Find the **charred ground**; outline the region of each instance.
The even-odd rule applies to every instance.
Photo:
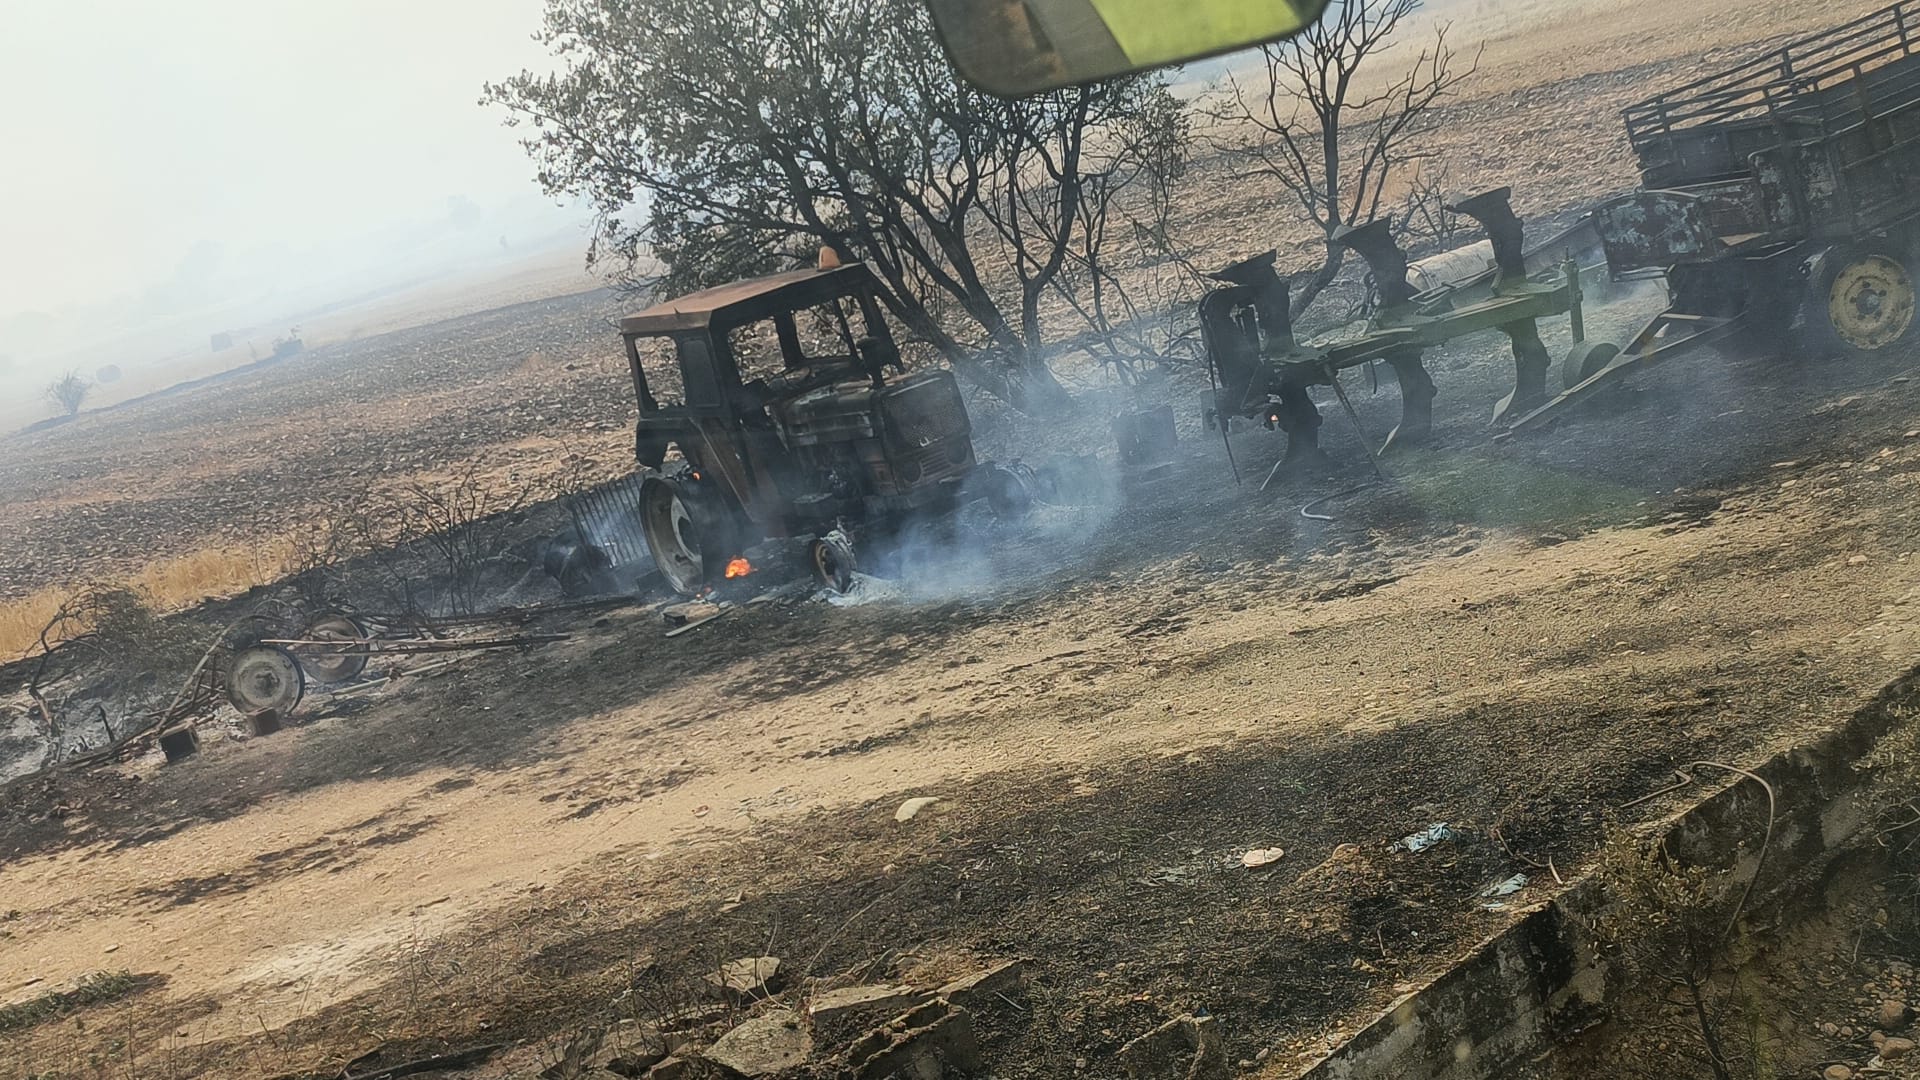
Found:
[[[152,1075],[328,1074],[377,1045],[391,1061],[443,1047],[509,1042],[491,1076],[536,1072],[566,1039],[619,1016],[618,996],[636,983],[663,1001],[728,957],[778,952],[800,977],[935,982],[997,956],[1033,957],[1029,994],[982,1013],[995,1075],[1102,1075],[1116,1047],[1171,1015],[1201,1007],[1219,1016],[1234,1054],[1277,1076],[1503,921],[1477,895],[1488,882],[1524,871],[1530,900],[1579,873],[1622,810],[1688,759],[1748,759],[1842,718],[1920,658],[1913,604],[1916,356],[1795,366],[1723,356],[1656,372],[1545,437],[1489,444],[1484,423],[1510,371],[1492,339],[1436,354],[1438,446],[1387,464],[1394,481],[1324,505],[1333,523],[1303,519],[1302,503],[1372,481],[1354,431],[1328,402],[1325,444],[1341,472],[1257,493],[1280,443],[1260,431],[1235,435],[1244,484],[1194,421],[1197,375],[1148,384],[1142,396],[1176,403],[1186,438],[1176,473],[1099,511],[1051,512],[1027,526],[984,534],[941,595],[862,607],[760,605],[673,640],[644,606],[581,619],[568,643],[470,662],[359,702],[317,700],[301,727],[271,738],[212,743],[200,761],[16,781],[0,799],[0,991],[10,1000],[106,965],[168,975],[166,986],[27,1029],[4,1052],[8,1074],[84,1071],[104,1056]],[[474,456],[531,474],[572,453],[613,470],[629,450],[627,394],[603,319],[625,303],[591,293],[325,349],[272,368],[10,442],[5,588],[146,557],[164,539],[249,538],[260,511],[279,526],[392,478],[450,468]],[[1613,136],[1612,100],[1720,61],[1697,53],[1706,39],[1747,47],[1772,33],[1751,7],[1702,5],[1592,32],[1515,50],[1487,96],[1460,104],[1458,146],[1554,211],[1631,182],[1618,151],[1577,149],[1578,131]],[[1004,458],[1096,446],[1127,395],[1092,385],[1079,421],[1033,425],[983,407],[975,418],[987,453]],[[1277,208],[1209,180],[1225,251]],[[1659,297],[1627,294],[1593,318],[1595,336],[1618,336]],[[1377,439],[1399,406],[1353,379],[1363,426]],[[1567,122],[1485,137],[1534,97]],[[1393,840],[1445,820],[1459,837],[1419,855],[1392,850]],[[1239,866],[1242,851],[1277,845],[1288,854],[1264,872]],[[893,810],[912,794],[942,799],[904,825]]]

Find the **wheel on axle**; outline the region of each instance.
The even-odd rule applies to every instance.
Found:
[[[643,484],[640,497],[641,532],[657,567],[669,586],[682,595],[698,592],[706,580],[705,530],[694,514],[694,500],[674,481],[649,477]]]
[[[296,646],[291,651],[307,678],[321,684],[344,682],[357,677],[364,672],[369,659],[366,645],[347,645],[334,650],[323,646]],[[370,638],[366,628],[349,616],[337,613],[323,616],[308,625],[299,635],[305,640],[327,642],[361,642]]]
[[[837,529],[828,535],[814,539],[810,546],[810,556],[817,583],[840,594],[845,594],[851,590],[857,565],[851,546]]]
[[[290,652],[277,646],[258,645],[234,654],[228,666],[225,687],[228,700],[243,715],[271,714],[284,718],[296,707],[304,695],[305,678],[300,664]]]
[[[1619,355],[1619,348],[1609,343],[1594,341],[1584,341],[1574,345],[1562,362],[1563,389],[1571,389],[1605,368]]]
[[[1803,310],[1803,346],[1818,356],[1876,352],[1912,338],[1916,324],[1916,276],[1910,259],[1888,247],[1837,249],[1829,254],[1813,277]]]

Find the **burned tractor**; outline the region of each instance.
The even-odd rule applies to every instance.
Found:
[[[1619,352],[1568,372],[1565,390],[1552,401],[1514,420],[1514,430],[1543,427],[1572,405],[1637,370],[1704,346],[1730,342],[1754,354],[1826,355],[1875,352],[1913,340],[1920,239],[1920,58],[1915,39],[1920,3],[1902,2],[1633,105],[1623,115],[1642,178],[1641,190],[1599,206],[1592,217],[1614,278],[1665,277],[1671,302]]]
[[[879,302],[879,282],[863,263],[840,265],[824,251],[821,266],[730,284],[672,299],[620,321],[639,411],[635,432],[636,458],[643,470],[638,502],[641,533],[665,582],[681,593],[697,592],[749,547],[769,538],[808,538],[813,569],[823,581],[845,589],[853,568],[855,538],[882,538],[913,522],[947,516],[968,498],[985,497],[1009,513],[1025,501],[1018,476],[975,461],[970,421],[954,377],[945,370],[907,372]],[[670,345],[671,358],[650,358],[654,340]]]

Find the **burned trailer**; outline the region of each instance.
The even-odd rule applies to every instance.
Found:
[[[840,264],[823,251],[822,265],[700,291],[658,304],[619,323],[638,404],[634,452],[643,472],[639,500],[640,531],[666,583],[681,593],[695,593],[747,548],[768,538],[809,537],[813,569],[823,581],[845,587],[851,576],[856,538],[886,534],[916,519],[950,513],[966,498],[985,496],[1001,504],[1017,504],[1023,497],[1017,476],[976,462],[969,418],[952,374],[944,370],[907,372],[880,306],[878,281],[864,263]],[[770,329],[779,368],[759,374],[748,369],[742,334]],[[669,343],[672,360],[650,369],[644,351],[655,338]]]
[[[1275,473],[1325,461],[1317,443],[1321,419],[1308,388],[1329,385],[1345,401],[1338,373],[1382,361],[1394,370],[1401,394],[1403,417],[1382,443],[1382,451],[1426,441],[1432,430],[1432,402],[1439,392],[1423,363],[1424,350],[1469,335],[1497,330],[1507,336],[1515,362],[1515,388],[1493,407],[1495,425],[1545,404],[1552,359],[1538,332],[1539,319],[1568,316],[1574,343],[1562,367],[1581,368],[1610,359],[1619,350],[1610,344],[1585,341],[1580,265],[1568,252],[1556,264],[1527,249],[1523,224],[1510,207],[1510,189],[1502,187],[1457,202],[1449,208],[1478,221],[1488,235],[1494,264],[1481,274],[1422,291],[1411,282],[1409,261],[1381,219],[1341,230],[1334,239],[1366,260],[1379,294],[1366,334],[1326,347],[1303,347],[1292,331],[1287,282],[1276,272],[1273,252],[1234,264],[1212,276],[1229,284],[1210,293],[1200,304],[1202,336],[1216,388],[1208,419],[1222,423],[1234,416],[1253,418],[1286,432],[1288,445]],[[1571,231],[1555,239],[1571,248]]]
[[[1641,190],[1598,206],[1593,217],[1614,279],[1665,276],[1670,305],[1647,323],[1620,354],[1567,371],[1564,390],[1554,400],[1514,421],[1513,430],[1537,429],[1630,372],[1709,345],[1730,344],[1758,354],[1809,356],[1877,352],[1912,340],[1915,324],[1916,242],[1920,242],[1920,62],[1913,39],[1920,3],[1902,2],[1630,106],[1623,117],[1642,178]]]

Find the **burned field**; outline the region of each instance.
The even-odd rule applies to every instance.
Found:
[[[1365,446],[1408,419],[1399,393],[1350,374],[1353,415],[1318,391],[1325,468],[1262,483],[1290,446],[1282,432],[1203,429],[1204,370],[1172,370],[1124,387],[1088,376],[1076,418],[1035,422],[971,398],[976,445],[1002,462],[1105,447],[1116,412],[1171,404],[1181,436],[1170,464],[1112,481],[1102,498],[1007,520],[964,514],[956,534],[848,601],[786,586],[803,568],[774,558],[720,587],[717,615],[676,625],[665,593],[544,614],[514,629],[525,646],[410,664],[379,685],[308,694],[283,730],[251,733],[222,713],[195,756],[34,773],[0,787],[0,1075],[268,1076],[975,1075],[1051,1077],[1188,1075],[1142,1036],[1197,1039],[1202,1075],[1296,1076],[1495,939],[1578,889],[1625,829],[1651,828],[1723,783],[1673,774],[1703,759],[1748,768],[1871,715],[1893,725],[1914,707],[1920,355],[1905,345],[1831,362],[1710,349],[1606,386],[1548,431],[1490,439],[1492,405],[1516,385],[1507,339],[1495,331],[1426,348],[1435,397],[1427,445],[1370,462]],[[473,474],[524,487],[598,482],[625,470],[633,452],[633,403],[610,324],[627,302],[586,293],[334,346],[262,371],[101,414],[9,443],[9,594],[73,567],[134,566],[162,541],[256,549],[331,513],[428,478]],[[1900,1001],[1919,908],[1901,876],[1831,876],[1849,891],[1770,959],[1768,1060],[1784,1076],[1883,1053],[1903,1009],[1874,1044],[1832,1022],[1857,988]],[[1596,115],[1648,79],[1706,63],[1667,39],[1651,60],[1607,38],[1548,99],[1597,81]],[[1587,1046],[1601,1064],[1713,1070],[1655,1001],[1624,1049]],[[1667,301],[1658,285],[1627,285],[1585,298],[1588,339],[1625,341]],[[1561,212],[1610,191],[1604,169],[1574,182],[1542,154],[1538,210]],[[1523,311],[1554,358],[1573,348],[1562,291]],[[1538,88],[1502,83],[1454,108],[1481,119]],[[563,517],[546,486],[514,527],[534,534]],[[1786,982],[1814,952],[1823,993],[1796,996]],[[1760,31],[1730,18],[1729,48],[1752,48]],[[1506,45],[1504,64],[1556,50]],[[1862,766],[1897,773],[1903,750]],[[551,581],[513,597],[555,601]]]
[[[1461,438],[1403,473],[1399,487],[1333,503],[1331,524],[1300,517],[1304,500],[1340,488],[1290,487],[1257,501],[1222,476],[1217,444],[1192,440],[1172,477],[1132,494],[1083,539],[1065,526],[994,539],[992,590],[903,603],[754,605],[672,640],[649,608],[597,615],[564,643],[425,676],[362,704],[322,705],[280,736],[216,746],[182,767],[74,774],[9,795],[9,986],[44,977],[42,964],[168,973],[169,981],[116,1007],[187,1070],[249,1074],[320,1070],[383,1043],[391,1060],[502,1042],[519,1045],[492,1068],[537,1071],[570,1040],[620,1018],[654,1025],[725,959],[777,954],[801,999],[833,981],[934,986],[1005,958],[1029,957],[1024,990],[977,1008],[976,1031],[996,1072],[1069,1076],[1171,1016],[1202,1008],[1217,1016],[1231,1054],[1282,1076],[1510,917],[1478,896],[1491,883],[1526,873],[1520,903],[1576,876],[1628,804],[1693,757],[1751,758],[1843,717],[1910,661],[1910,491],[1920,447],[1908,437],[1911,358],[1785,374],[1728,361],[1701,366],[1696,408],[1750,379],[1777,379],[1749,422],[1692,425],[1639,394],[1608,416],[1515,451]],[[18,1042],[25,1062],[74,1053],[89,1037],[70,1023],[37,1026]],[[1420,854],[1393,843],[1442,821],[1454,835]],[[1279,847],[1286,855],[1262,870],[1241,865],[1246,851]],[[1490,488],[1531,492],[1522,517]],[[940,800],[897,823],[902,799]]]

